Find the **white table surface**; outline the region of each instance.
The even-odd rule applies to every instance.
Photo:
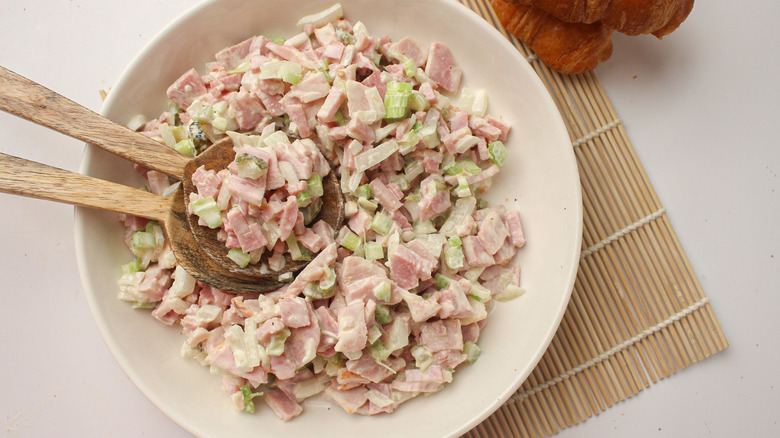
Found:
[[[765,0],[745,4],[728,0],[699,0],[684,26],[660,42],[652,37],[614,37],[614,57],[596,71],[618,112],[730,342],[729,348],[664,380],[578,426],[562,431],[561,437],[687,437],[780,436],[780,326],[778,315],[780,304],[780,136],[776,131],[780,106],[780,31],[776,21],[780,13],[780,2]],[[124,375],[100,337],[84,297],[74,257],[73,207],[0,194],[0,276],[4,304],[0,309],[0,436],[17,437],[73,436],[92,437],[185,437],[190,435],[156,409]],[[131,2],[76,0],[52,2],[0,0],[0,64],[43,84],[96,111],[102,106],[98,90],[110,88],[130,60],[166,23],[197,2],[190,0],[138,0]],[[77,171],[83,147],[81,143],[0,112],[0,151]]]

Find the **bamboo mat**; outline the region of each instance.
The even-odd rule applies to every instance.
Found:
[[[539,364],[516,393],[490,417],[464,436],[469,438],[544,437],[581,422],[619,402],[628,399],[653,383],[726,348],[728,343],[661,204],[638,159],[622,124],[595,74],[561,75],[546,68],[527,47],[503,30],[487,0],[458,0],[499,29],[527,58],[554,98],[570,134],[580,173],[584,211],[583,249],[572,297],[557,333]]]

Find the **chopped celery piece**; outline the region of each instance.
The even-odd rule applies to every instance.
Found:
[[[131,247],[135,250],[145,250],[154,249],[156,246],[156,239],[154,233],[150,231],[144,231],[140,230],[133,233],[131,237]]]
[[[242,62],[237,66],[233,69],[227,72],[228,75],[240,73],[245,73],[250,70],[251,66],[251,62],[247,59]]]
[[[275,334],[271,336],[266,346],[266,353],[270,356],[281,356],[284,352],[284,346],[286,339],[290,336],[291,332],[290,329],[285,327],[285,328],[281,330]]]
[[[297,63],[289,61],[269,61],[262,65],[259,77],[261,79],[280,79],[293,85],[297,84],[301,80],[302,74],[302,66]]]
[[[399,188],[403,191],[405,191],[409,190],[410,186],[409,187],[409,182],[406,177],[402,174],[397,174],[389,178],[389,182],[397,184]]]
[[[430,104],[422,93],[415,91],[410,94],[408,106],[412,111],[423,111],[427,110],[430,106]]]
[[[458,269],[463,267],[465,258],[463,252],[462,247],[452,247],[445,250],[445,262],[447,266],[451,269]]]
[[[377,362],[381,365],[385,365],[381,363],[390,356],[392,352],[387,350],[381,342],[377,340],[377,341],[372,344],[369,348],[369,355]],[[387,366],[384,367],[388,368]]]
[[[292,260],[297,261],[311,261],[311,255],[307,249],[299,245],[297,239],[294,235],[290,235],[285,242],[287,244]]]
[[[362,207],[372,212],[376,211],[378,207],[378,201],[366,199],[365,197],[359,197],[357,203]]]
[[[253,392],[249,384],[246,384],[240,388],[243,400],[244,406],[244,411],[252,413],[256,412],[254,403],[253,398],[264,395],[262,392]]]
[[[340,244],[344,247],[352,251],[356,251],[361,244],[361,240],[359,236],[354,233],[350,231],[343,238]]]
[[[453,190],[456,195],[460,198],[471,196],[472,194],[467,178],[462,175],[457,177],[458,184]]]
[[[336,283],[336,275],[335,270],[329,266],[325,268],[323,276],[319,281],[319,288],[324,291],[332,291]]]
[[[505,290],[502,291],[495,295],[496,301],[507,301],[518,297],[524,294],[525,290],[515,285],[511,284],[506,286]]]
[[[343,126],[347,124],[347,122],[344,118],[344,116],[340,113],[342,112],[337,111],[334,115],[334,119],[338,126]]]
[[[448,239],[448,244],[452,247],[458,247],[462,245],[462,239],[457,235],[453,236]]]
[[[311,177],[307,181],[307,190],[312,197],[319,197],[323,196],[324,190],[322,182],[322,179],[319,174],[313,173]]]
[[[175,144],[174,149],[181,154],[188,157],[194,157],[196,154],[196,150],[194,142],[191,138],[187,138],[182,140]]]
[[[470,341],[466,341],[462,352],[466,355],[466,362],[473,365],[479,357],[481,353],[481,348],[475,343]]]
[[[374,288],[372,292],[377,299],[381,301],[388,301],[391,299],[392,287],[391,281],[387,280],[379,284]]]
[[[407,77],[411,78],[415,76],[417,67],[416,66],[413,59],[409,58],[406,58],[403,62],[402,64],[404,68],[405,73]]]
[[[122,274],[131,274],[142,271],[143,269],[142,263],[141,259],[137,258],[132,261],[128,263],[121,266]]]
[[[483,170],[476,164],[473,161],[465,159],[458,162],[461,168],[466,172],[473,175],[480,174]]]
[[[437,273],[434,278],[434,282],[435,286],[439,289],[446,289],[449,285],[452,280],[452,279],[446,276]]]
[[[212,196],[208,196],[200,199],[194,202],[190,203],[190,208],[192,209],[193,213],[197,215],[212,229],[220,227],[222,224],[222,216],[218,206],[217,206],[216,202]]]
[[[380,243],[372,241],[367,241],[364,246],[364,257],[368,260],[375,260],[384,258],[384,253],[382,245]]]
[[[268,169],[268,164],[265,160],[248,153],[243,153],[236,156],[235,160],[238,177],[255,179],[264,176]]]
[[[227,257],[233,261],[242,268],[245,268],[249,264],[251,260],[251,256],[238,248],[231,248],[228,252]]]
[[[373,344],[380,338],[382,333],[378,326],[374,325],[369,328],[367,336],[367,341],[368,339],[369,344]]]
[[[476,282],[472,282],[469,289],[468,296],[472,298],[481,303],[485,303],[490,300],[492,295],[491,291],[480,284]]]
[[[377,304],[375,311],[375,319],[382,324],[386,324],[392,322],[393,318],[389,307],[381,304]]]
[[[312,200],[312,196],[308,190],[304,190],[296,195],[297,201],[299,208],[303,208],[308,206],[311,204]]]
[[[488,146],[488,152],[490,157],[490,161],[497,166],[501,167],[504,163],[508,154],[507,150],[502,141],[492,141]]]
[[[362,197],[366,199],[370,199],[372,196],[372,190],[370,185],[369,184],[365,184],[360,186],[355,190],[354,195],[359,198]]]
[[[442,169],[444,174],[447,175],[456,175],[460,174],[464,172],[464,170],[458,163],[453,161],[447,165]]]
[[[409,98],[412,92],[412,84],[404,82],[390,82],[387,86],[384,102],[386,112],[385,117],[387,119],[400,119],[404,117],[408,106]]]
[[[417,345],[411,348],[412,355],[415,359],[415,363],[416,367],[423,371],[433,364],[434,358],[432,353],[426,346],[422,345]]]
[[[320,282],[313,282],[307,284],[304,289],[303,294],[308,298],[314,300],[324,299],[332,297],[336,291],[332,288],[327,290],[323,290],[320,285]]]
[[[370,229],[382,235],[387,235],[389,232],[394,222],[388,216],[381,212],[377,212],[374,216],[370,224]]]

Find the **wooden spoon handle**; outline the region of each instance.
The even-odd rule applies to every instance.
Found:
[[[164,222],[167,218],[171,209],[172,198],[165,197],[138,189],[72,172],[32,161],[0,153],[0,192],[88,207],[135,215]]]
[[[180,180],[183,178],[183,169],[189,159],[170,148],[154,140],[116,123],[54,92],[37,83],[0,66],[0,109],[23,118],[99,147],[133,162],[161,172]]]

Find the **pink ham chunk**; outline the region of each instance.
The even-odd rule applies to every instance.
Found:
[[[494,264],[494,259],[492,255],[486,251],[478,237],[474,236],[467,236],[462,238],[462,244],[465,257],[468,264],[473,267],[480,266],[489,266]]]
[[[463,348],[463,342],[460,319],[446,319],[423,324],[420,327],[420,343],[429,348],[432,352],[436,352],[444,350],[455,350],[460,352]]]
[[[425,72],[429,78],[447,91],[454,94],[458,91],[462,75],[462,70],[457,66],[453,57],[449,49],[444,45],[438,42],[433,42],[430,47]]]
[[[334,264],[337,256],[337,243],[334,242],[330,244],[311,261],[295,278],[292,283],[290,283],[285,292],[285,296],[294,296],[300,294],[308,283],[320,280],[325,274],[327,269]]]
[[[260,100],[257,96],[246,91],[232,92],[228,97],[229,106],[235,115],[235,119],[238,124],[240,130],[251,130],[258,126],[264,118],[264,109]]]
[[[479,222],[478,238],[483,247],[489,254],[494,255],[502,247],[505,239],[510,235],[499,213],[494,210],[490,210],[483,220]]]
[[[362,301],[355,301],[340,309],[338,313],[339,339],[335,346],[335,350],[341,352],[359,352],[366,346],[367,340],[367,329],[365,317],[364,306]]]
[[[239,208],[229,210],[226,216],[226,221],[229,228],[236,237],[243,252],[247,253],[263,247],[267,244],[267,240],[264,234],[263,234],[257,221],[247,219]]]
[[[394,212],[403,206],[399,197],[380,180],[378,179],[373,179],[370,184],[372,191],[372,196],[379,201],[380,204],[389,212]]]
[[[427,54],[424,48],[414,40],[407,37],[405,37],[390,45],[389,50],[390,52],[399,54],[406,58],[412,59],[416,67],[422,67],[425,63],[427,58]]]
[[[205,83],[195,69],[191,69],[186,72],[167,89],[167,96],[175,103],[184,109],[188,108],[197,98],[207,93],[207,89]]]
[[[341,105],[345,99],[345,93],[341,87],[331,87],[327,95],[323,104],[320,108],[316,116],[320,122],[327,123],[332,122]]]
[[[274,389],[267,394],[263,399],[277,417],[284,421],[288,421],[296,417],[302,413],[303,409],[299,403],[292,397],[288,395],[283,391],[279,389]]]
[[[504,218],[506,224],[509,230],[509,234],[513,245],[517,247],[525,246],[526,240],[518,211],[514,210],[510,210],[505,213]]]
[[[311,323],[309,316],[309,310],[306,299],[299,297],[285,297],[279,300],[278,304],[282,320],[285,326],[292,328],[295,328],[307,326]]]
[[[420,280],[426,280],[431,278],[431,274],[436,266],[427,259],[401,243],[390,254],[387,265],[390,269],[390,279],[397,283],[400,287],[408,290],[417,287]]]

